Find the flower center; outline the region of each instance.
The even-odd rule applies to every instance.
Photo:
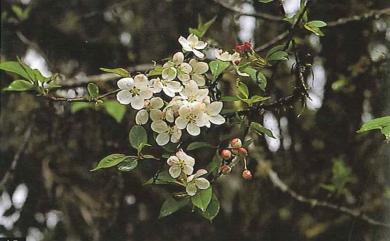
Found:
[[[140,95],[140,91],[142,91],[140,89],[134,86],[133,88],[129,90],[133,97],[136,96]]]

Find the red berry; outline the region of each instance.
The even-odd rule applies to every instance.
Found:
[[[246,148],[242,147],[238,148],[238,151],[239,155],[243,156],[247,156],[248,154],[248,152]]]
[[[230,159],[232,155],[231,151],[226,149],[223,149],[220,153],[221,158],[225,160]]]
[[[231,140],[230,143],[231,147],[234,148],[240,148],[242,145],[242,143],[240,139],[239,138],[235,138]]]
[[[222,165],[220,168],[221,173],[225,175],[229,174],[231,171],[231,167],[227,165]]]
[[[252,175],[250,171],[246,169],[246,171],[245,169],[242,173],[242,177],[246,180],[251,180],[252,179]]]
[[[243,45],[246,51],[251,49],[252,48],[252,44],[249,42],[244,42]]]

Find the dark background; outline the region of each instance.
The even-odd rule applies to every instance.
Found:
[[[267,160],[291,188],[304,195],[362,210],[373,218],[384,221],[389,217],[390,199],[390,150],[381,133],[356,134],[363,120],[390,114],[389,62],[382,58],[389,50],[389,18],[355,22],[323,30],[327,35],[319,40],[305,31],[297,33],[299,46],[314,57],[314,79],[309,79],[310,86],[319,87],[317,94],[324,96],[315,109],[309,105],[303,111],[301,105],[267,114],[276,120],[275,132],[282,129],[278,139],[282,144],[277,151],[271,151],[263,137],[256,139],[256,147],[250,150],[252,158],[250,166],[256,177],[252,182],[244,182],[237,172],[220,180],[215,187],[223,208],[212,224],[187,209],[161,220],[157,219],[160,207],[168,191],[162,187],[143,186],[143,182],[149,178],[158,167],[152,162],[141,165],[135,172],[121,173],[113,169],[92,173],[88,171],[104,156],[111,153],[130,153],[127,134],[135,115],[129,110],[120,124],[102,111],[85,110],[72,114],[68,103],[56,103],[28,94],[1,93],[1,116],[0,175],[5,174],[24,141],[24,134],[31,127],[31,136],[23,147],[15,171],[2,189],[0,200],[0,234],[4,236],[27,236],[32,240],[165,240],[258,240],[271,241],[316,240],[327,241],[390,240],[389,230],[371,225],[336,212],[299,203],[275,188],[267,178],[260,176],[257,160]],[[144,0],[69,0],[65,1],[43,0],[32,0],[27,4],[18,1],[2,0],[1,61],[26,57],[28,52],[40,55],[52,73],[58,72],[70,79],[76,76],[100,74],[99,67],[132,67],[165,58],[180,49],[177,40],[180,35],[187,36],[188,28],[197,26],[199,14],[203,19],[218,18],[206,37],[227,49],[232,49],[239,39],[239,16],[212,1],[200,0]],[[309,7],[309,18],[329,21],[388,7],[387,0],[317,0]],[[289,27],[284,23],[257,19],[253,37],[255,46],[261,45]],[[272,98],[288,95],[294,77],[288,65],[281,65],[271,89]],[[328,192],[321,184],[330,184],[335,177],[331,170],[335,162],[350,170],[347,184],[342,186],[342,193]],[[278,2],[266,5],[254,1],[254,10],[281,16]],[[97,82],[103,91],[115,87],[115,81]],[[5,87],[13,78],[2,72],[1,87]],[[217,140],[222,130],[208,133],[208,140]],[[211,153],[195,153],[206,164]],[[27,193],[27,199],[19,205],[17,198]],[[323,88],[316,81],[323,75]],[[18,6],[25,13],[25,17],[17,13]],[[232,136],[239,131],[233,129]]]

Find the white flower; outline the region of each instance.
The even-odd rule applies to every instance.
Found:
[[[197,36],[193,34],[190,34],[187,38],[187,39],[181,36],[180,37],[178,40],[179,42],[182,46],[184,51],[191,52],[192,52],[199,58],[203,58],[204,56],[203,52],[198,51],[204,49],[207,45],[207,43],[200,41],[199,40]]]
[[[175,156],[172,156],[168,158],[167,163],[170,167],[169,170],[169,174],[174,178],[175,178],[179,177],[182,172],[187,175],[191,175],[193,172],[193,167],[195,163],[195,159],[185,153],[181,150],[179,150],[176,154]]]
[[[192,68],[190,64],[184,62],[184,55],[182,52],[179,52],[175,53],[171,61],[166,62],[163,66],[162,74],[162,78],[168,80],[172,80],[178,77],[178,79],[184,82],[189,80],[190,79],[190,75],[189,74],[192,70]]]
[[[206,189],[210,187],[210,185],[209,181],[205,178],[201,177],[202,176],[206,174],[207,174],[207,170],[203,169],[199,169],[196,173],[192,175],[187,177],[187,180],[186,191],[188,195],[193,196],[196,194],[198,188],[201,189]]]
[[[197,102],[190,105],[186,105],[182,106],[179,110],[179,116],[175,121],[176,126],[180,129],[186,129],[189,134],[193,136],[196,136],[200,134],[200,127],[206,126],[209,122],[209,118],[205,112],[206,107],[204,103]]]
[[[152,130],[158,133],[156,140],[157,144],[161,146],[166,145],[170,140],[172,143],[176,143],[180,140],[182,133],[182,131],[175,126],[169,126],[165,121],[161,120],[157,120],[157,121],[152,122],[151,126]]]
[[[220,49],[215,51],[216,58],[222,61],[231,62],[235,65],[240,62],[241,58],[239,53],[237,52],[233,52],[235,53],[231,54],[228,52]]]
[[[191,77],[191,79],[195,81],[199,86],[204,86],[205,84],[205,79],[204,75],[209,69],[209,68],[208,64],[204,62],[200,62],[194,59],[191,59],[189,63],[192,67],[192,72],[190,73]]]
[[[117,94],[117,100],[122,104],[126,105],[130,103],[133,108],[138,110],[144,108],[144,100],[152,97],[153,93],[151,88],[149,85],[149,81],[146,76],[142,74],[138,74],[134,78],[124,78],[120,79],[117,83],[118,86],[121,90]]]
[[[180,93],[181,97],[185,100],[189,102],[193,102],[197,101],[201,102],[207,97],[209,92],[208,89],[199,89],[198,85],[197,84],[194,80],[190,80],[185,86],[183,90]]]
[[[157,78],[156,79],[152,79],[151,82],[153,87],[153,91],[154,93],[158,93],[162,91],[168,96],[170,97],[174,97],[176,92],[177,93],[180,92],[183,88],[181,84],[179,82],[175,81]]]
[[[208,104],[207,103],[206,110],[206,114],[208,118],[209,123],[205,126],[210,127],[210,122],[217,125],[220,125],[226,122],[224,118],[220,113],[223,107],[223,103],[221,102],[216,101]]]
[[[163,100],[159,97],[154,97],[149,100],[146,100],[144,106],[145,109],[143,109],[137,112],[135,119],[137,124],[140,125],[146,124],[149,118],[149,112],[151,112],[153,110],[157,110],[161,109],[164,105],[164,104]]]

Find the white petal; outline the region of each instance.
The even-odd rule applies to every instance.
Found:
[[[134,84],[134,80],[131,78],[124,78],[120,79],[117,83],[118,87],[123,90],[128,90],[132,88]]]
[[[135,110],[139,110],[143,108],[144,106],[144,100],[143,98],[139,96],[136,96],[132,98],[131,103],[132,108],[137,109]]]
[[[153,95],[153,93],[151,89],[147,89],[145,90],[141,90],[139,94],[140,97],[144,99],[150,99]]]
[[[167,164],[170,166],[177,165],[179,161],[178,157],[174,156],[170,156],[167,161]]]
[[[182,63],[183,63],[184,59],[184,54],[182,52],[178,52],[174,54],[172,60],[176,65],[178,65]]]
[[[134,77],[134,85],[138,87],[136,88],[143,89],[147,88],[148,82],[148,78],[143,74],[139,74]]]
[[[221,124],[225,123],[225,118],[220,115],[215,115],[217,116],[210,116],[209,118],[210,122],[217,125],[221,125]]]
[[[207,170],[203,169],[201,169],[197,170],[197,172],[195,174],[196,177],[199,177],[203,175],[207,174]]]
[[[199,74],[194,74],[193,73],[192,78],[199,86],[204,86],[205,84],[205,77],[203,75]]]
[[[187,40],[190,44],[195,45],[197,44],[199,40],[197,36],[193,34],[190,34],[187,38]]]
[[[211,186],[210,185],[210,184],[208,180],[204,178],[196,178],[198,179],[194,179],[196,180],[194,181],[196,185],[199,189],[206,189]]]
[[[184,164],[183,171],[186,175],[191,175],[193,172],[193,166],[185,165]]]
[[[122,90],[117,93],[117,99],[120,103],[125,105],[129,104],[132,100],[133,98],[131,93],[127,90]]]
[[[207,43],[202,41],[198,41],[195,46],[196,49],[204,49],[207,45]]]
[[[200,128],[196,125],[194,123],[190,123],[186,126],[188,127],[186,128],[188,133],[193,136],[196,136],[200,134]]]
[[[191,196],[194,196],[195,195],[197,191],[197,187],[196,187],[195,183],[189,183],[188,185],[187,183],[186,190],[187,194]]]
[[[179,76],[177,76],[180,81],[185,82],[189,80],[190,80],[190,75],[185,73],[182,73],[182,72],[177,75]]]
[[[177,70],[173,67],[171,67],[163,69],[162,74],[162,78],[166,80],[172,80],[176,78],[177,74]]]
[[[169,173],[173,178],[177,178],[180,174],[181,172],[181,168],[179,166],[173,165],[175,166],[171,166],[169,169]]]
[[[146,124],[149,118],[149,115],[147,111],[143,109],[143,110],[138,111],[135,118],[137,124],[140,125]]]
[[[181,44],[183,49],[186,51],[192,51],[192,48],[190,46],[188,41],[184,37],[180,36],[178,40],[180,44]]]
[[[152,130],[158,133],[163,133],[168,131],[169,129],[169,128],[165,121],[161,120],[157,120],[157,121],[152,122],[151,127]]]
[[[195,49],[194,48],[192,52],[199,58],[204,58],[204,54],[201,52]]]
[[[161,120],[163,115],[163,112],[161,110],[153,109],[150,112],[150,117],[152,121],[154,121]]]
[[[153,109],[158,109],[162,108],[164,104],[163,100],[159,97],[154,97],[156,98],[152,98],[150,101],[150,108]]]
[[[177,127],[177,128],[182,129],[186,128],[187,124],[188,124],[188,120],[184,118],[179,116],[175,121],[175,123]]]
[[[207,63],[203,62],[198,62],[195,66],[194,68],[193,66],[193,72],[197,73],[198,74],[202,74],[206,73],[209,69],[209,67]]]
[[[182,90],[182,87],[180,83],[176,81],[167,81],[166,83],[166,87],[173,91],[174,92],[178,92]]]
[[[161,146],[166,145],[169,141],[169,134],[167,133],[161,133],[157,135],[156,140],[157,144]]]
[[[186,63],[182,63],[179,67],[180,71],[181,71],[188,74],[192,71],[192,66],[190,64]]]
[[[175,127],[174,131],[171,136],[171,142],[174,143],[178,143],[181,137],[182,133],[182,131],[180,129],[176,128]]]
[[[213,102],[207,106],[207,113],[212,116],[216,115],[220,113],[223,107],[223,103],[218,101],[214,101],[216,102]]]

